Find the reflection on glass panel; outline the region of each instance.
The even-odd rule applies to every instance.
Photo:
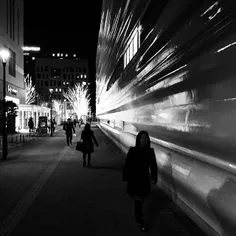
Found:
[[[126,61],[127,57],[125,52],[124,57],[124,68],[125,68],[127,64],[126,65]]]
[[[129,47],[130,49],[130,61],[132,59],[134,54],[133,45],[133,40],[132,40]]]
[[[136,52],[137,52],[138,48],[138,37],[137,32],[134,37],[134,41],[133,39],[134,45],[134,56]]]
[[[127,48],[127,64],[128,64],[130,59],[129,52],[129,48]]]

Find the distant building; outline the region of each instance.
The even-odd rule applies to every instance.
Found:
[[[13,0],[15,1],[8,0],[0,1],[0,49],[7,48],[10,52],[10,57],[7,63],[6,70],[6,100],[11,100],[17,104],[25,104],[25,97],[24,74],[24,69],[23,44],[24,43],[23,36],[24,29],[23,24],[23,0]],[[2,63],[0,63],[0,99],[3,99],[3,70]],[[20,117],[20,113],[19,115],[18,120]]]
[[[70,88],[74,87],[75,84],[80,83],[86,85],[89,83],[88,63],[88,59],[78,59],[75,54],[71,55],[59,53],[52,53],[51,56],[45,57],[39,57],[35,59],[35,70],[34,81],[36,86],[36,90],[40,93],[48,93],[49,89],[53,89],[53,98],[55,99],[64,101],[63,92],[65,92]]]
[[[24,76],[30,76],[34,83],[35,67],[35,58],[39,56],[41,54],[41,50],[40,47],[34,46],[25,46],[23,47],[24,53]]]

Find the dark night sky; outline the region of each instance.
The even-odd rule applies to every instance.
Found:
[[[42,0],[38,1],[30,0],[25,0],[24,3],[25,8],[24,11],[24,32],[25,30],[24,38],[25,42],[24,45],[35,45],[39,46],[46,51],[52,51],[64,53],[77,53],[80,58],[88,58],[91,69],[95,68],[95,60],[96,56],[97,40],[100,23],[102,0],[96,0],[92,1],[84,0],[75,1],[69,0],[65,1],[51,0]]]

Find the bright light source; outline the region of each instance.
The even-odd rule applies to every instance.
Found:
[[[76,57],[76,54],[72,55],[75,57]]]
[[[68,54],[64,55],[67,57],[68,57]]]
[[[60,53],[57,53],[58,58],[60,55]]]
[[[24,46],[23,49],[23,51],[40,51],[40,47],[34,47]]]
[[[53,91],[53,89],[51,88],[49,90],[51,94]]]
[[[58,92],[58,89],[56,87],[55,91]]]
[[[82,84],[85,85],[86,85],[86,82],[83,81]]]
[[[55,54],[55,53],[53,53],[52,55],[54,58]]]
[[[61,54],[61,57],[63,57],[63,54]]]
[[[1,57],[3,62],[6,63],[6,62],[9,58],[10,57],[10,53],[9,50],[5,49],[3,49],[0,51],[0,55]]]
[[[88,76],[84,75],[84,79],[85,78]]]
[[[32,60],[35,60],[35,57],[32,57]]]

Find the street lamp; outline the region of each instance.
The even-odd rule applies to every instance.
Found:
[[[51,105],[50,114],[51,123],[50,126],[51,136],[53,136],[52,123],[52,105],[53,107],[52,101],[52,97],[53,89],[49,89],[50,93],[50,101]]]
[[[6,49],[2,49],[0,52],[0,55],[2,59],[3,69],[3,111],[2,109],[3,117],[3,121],[2,142],[2,155],[4,160],[8,159],[7,158],[8,152],[7,133],[6,110],[6,99],[5,101],[6,93],[6,66],[7,60],[8,60],[10,56],[10,52]]]

